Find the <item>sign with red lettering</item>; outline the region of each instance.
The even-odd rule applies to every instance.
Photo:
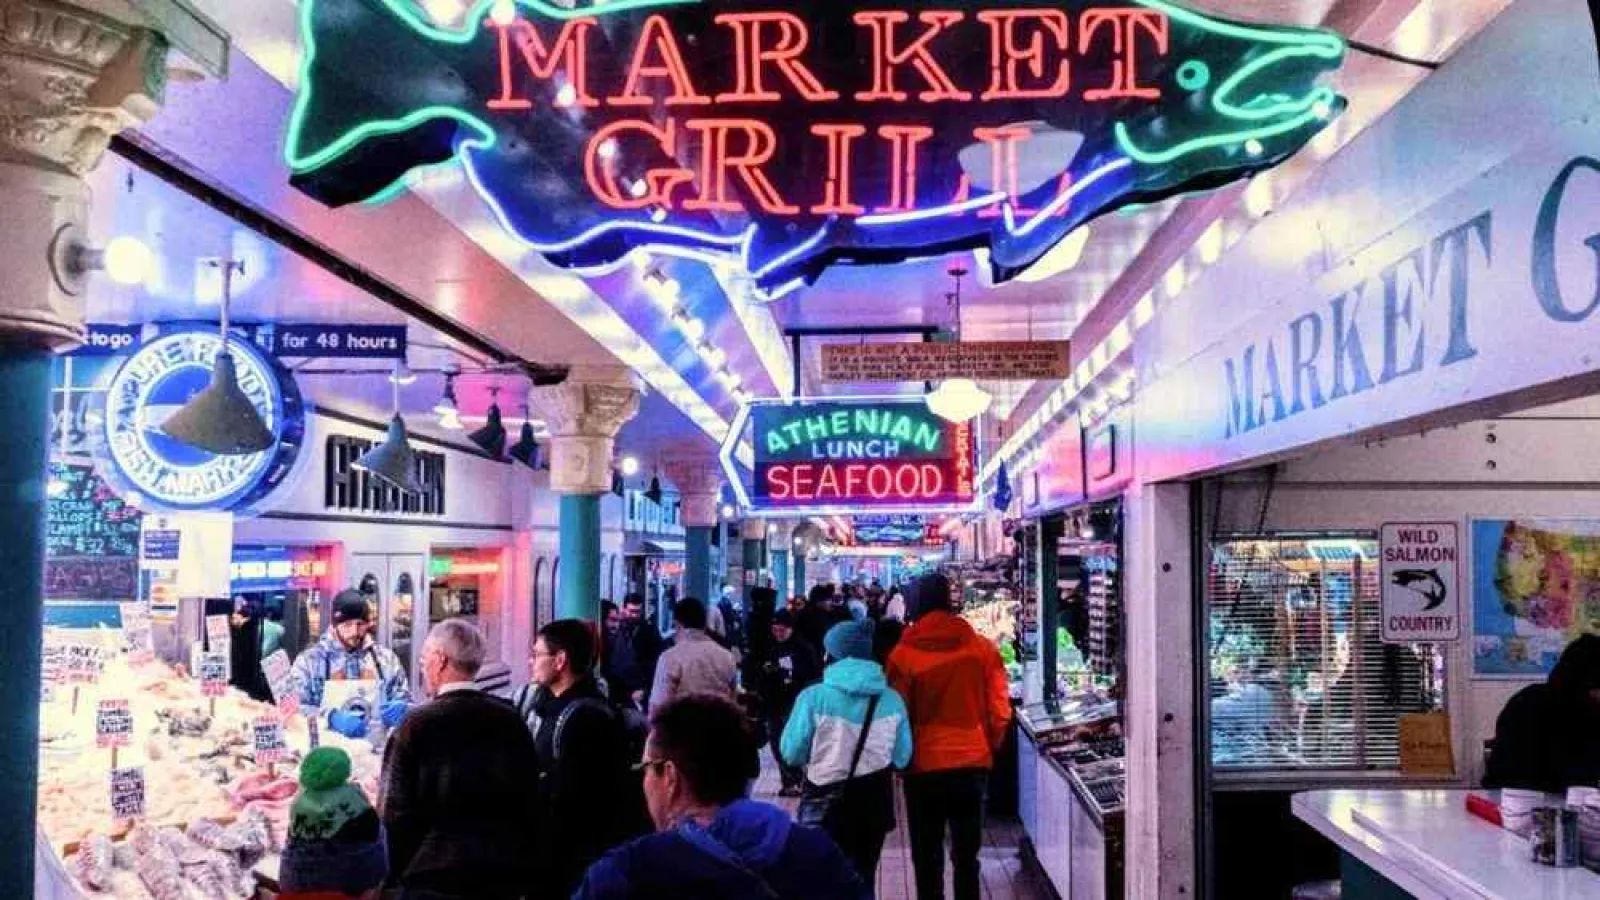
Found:
[[[838,398],[787,403],[780,401],[755,401],[735,424],[749,418],[754,449],[753,481],[744,499],[752,513],[793,514],[887,510],[932,512],[971,509],[977,499],[978,456],[971,423],[952,423],[933,414],[921,398],[870,399]],[[744,488],[732,472],[738,493]]]
[[[1331,31],[1236,22],[1191,10],[1172,0],[1053,0],[1024,7],[997,0],[950,0],[937,6],[879,0],[789,5],[768,0],[479,0],[466,4],[421,4],[410,0],[301,0],[302,66],[284,150],[295,186],[332,207],[391,195],[420,167],[454,162],[509,233],[556,265],[584,273],[607,270],[641,248],[717,261],[745,271],[762,299],[783,296],[837,263],[876,264],[962,249],[988,248],[997,282],[1021,273],[1080,224],[1119,207],[1217,187],[1272,167],[1294,154],[1344,108],[1346,102],[1319,79],[1341,66],[1346,43]]]
[[[1390,643],[1443,642],[1459,640],[1461,628],[1461,606],[1458,587],[1459,544],[1457,523],[1387,523],[1382,526],[1380,571],[1381,583],[1381,640]]]

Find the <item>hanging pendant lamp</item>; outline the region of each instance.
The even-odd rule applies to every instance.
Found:
[[[535,437],[535,433],[530,421],[526,417],[525,407],[525,419],[520,434],[518,442],[509,449],[509,457],[533,469],[538,469],[539,447]]]
[[[232,282],[235,271],[242,271],[243,264],[233,260],[218,261],[223,268],[223,293],[221,307],[221,349],[217,355],[208,386],[194,395],[158,427],[160,432],[184,444],[218,455],[250,455],[268,450],[276,444],[278,438],[265,423],[259,411],[239,387],[234,359],[228,349],[229,334],[228,319]]]
[[[647,489],[643,495],[653,503],[659,505],[663,498],[663,491],[658,474],[653,476]]]
[[[488,411],[486,424],[468,435],[469,440],[494,459],[499,459],[504,453],[508,434],[503,423],[501,412],[497,402],[498,388],[491,388],[491,404]]]
[[[419,493],[423,489],[416,475],[416,457],[409,445],[407,431],[402,417],[397,411],[391,420],[384,440],[352,463],[353,468],[366,471],[384,483],[409,493]]]
[[[399,382],[392,382],[392,389],[394,413],[383,441],[373,447],[351,464],[353,468],[365,471],[384,483],[409,493],[419,493],[423,489],[417,477],[416,457],[409,443],[406,427],[400,411],[399,394]]]

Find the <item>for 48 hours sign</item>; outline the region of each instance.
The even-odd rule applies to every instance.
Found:
[[[750,273],[760,296],[781,297],[838,261],[869,265],[964,248],[989,248],[998,281],[1023,270],[1084,221],[1125,205],[1222,185],[1273,166],[1297,151],[1345,106],[1318,78],[1341,65],[1345,43],[1332,32],[1234,22],[1194,12],[1170,0],[1056,0],[1025,9],[999,0],[953,0],[931,7],[899,0],[830,0],[804,9],[771,0],[617,0],[566,5],[544,0],[476,0],[457,22],[434,21],[413,0],[305,0],[300,4],[304,57],[285,150],[296,186],[332,206],[387,195],[416,167],[456,161],[507,230],[558,265],[582,271],[605,269],[641,247],[732,262]]]

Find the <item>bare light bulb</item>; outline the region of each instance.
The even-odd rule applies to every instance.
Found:
[[[108,276],[117,283],[127,285],[140,284],[145,280],[152,266],[153,255],[149,248],[139,239],[129,236],[121,236],[110,240],[103,252],[103,266]]]

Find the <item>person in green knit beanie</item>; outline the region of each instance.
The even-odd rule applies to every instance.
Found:
[[[299,771],[300,791],[291,806],[288,840],[282,855],[279,882],[282,900],[336,900],[377,897],[387,872],[387,857],[381,822],[362,791],[350,782],[351,762],[344,750],[322,746],[306,756]]]

